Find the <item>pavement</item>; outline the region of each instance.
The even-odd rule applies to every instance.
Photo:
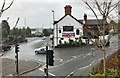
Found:
[[[16,75],[16,69],[15,60],[6,58],[0,58],[0,76],[4,77],[5,76]],[[23,75],[24,74],[32,71],[36,69],[37,69],[42,66],[42,63],[40,63],[33,61],[29,61],[19,60],[18,64],[19,62],[19,75]]]

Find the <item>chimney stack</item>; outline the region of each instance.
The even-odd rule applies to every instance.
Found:
[[[82,21],[84,21],[83,25],[84,23],[83,27],[83,31],[84,35],[86,35],[88,31],[87,24],[87,14],[84,13],[84,20]]]
[[[84,20],[86,23],[87,19],[87,15],[88,14],[84,13]]]
[[[84,22],[86,26],[87,24],[87,15],[88,14],[84,13]]]
[[[71,14],[71,9],[72,9],[71,5],[67,5],[63,8],[65,9],[65,14]]]

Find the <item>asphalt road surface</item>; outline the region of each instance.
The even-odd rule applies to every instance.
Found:
[[[92,62],[102,58],[102,54],[101,51],[100,51],[94,46],[82,46],[82,47],[66,48],[53,48],[54,52],[55,60],[55,64],[54,66],[50,66],[49,69],[49,73],[50,75],[59,76],[68,76],[72,71],[73,73],[73,71],[86,66],[90,65]],[[19,59],[22,60],[27,60],[40,61],[45,62],[45,54],[40,54],[36,55],[35,56],[34,49],[47,45],[45,44],[49,44],[50,45],[51,43],[48,37],[46,40],[42,40],[38,38],[35,39],[31,40],[27,43],[21,44],[20,46]],[[118,40],[117,36],[115,36],[111,38],[111,42],[109,43],[111,43],[109,47],[106,47],[107,54],[110,54],[117,49],[118,45]],[[43,71],[44,65],[43,67],[39,69],[26,74],[24,75],[27,76],[43,76],[45,75]],[[9,58],[14,59],[15,54],[14,49],[13,47],[13,49],[4,55],[3,57],[5,57]],[[95,48],[95,50],[92,54],[91,49],[91,48]]]

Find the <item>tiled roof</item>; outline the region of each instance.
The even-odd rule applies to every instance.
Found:
[[[102,19],[96,20],[98,19],[88,19],[87,22],[88,25],[101,25],[103,20]],[[84,21],[82,20],[78,20],[82,22]]]
[[[103,20],[102,19],[96,20],[98,19],[88,19],[87,22],[88,25],[95,25],[93,26],[97,25],[101,25]],[[65,15],[60,19],[58,21],[54,21],[54,24],[56,24],[68,15],[70,16],[77,21],[82,24],[83,24],[83,20],[79,20],[74,17],[70,14],[67,14]]]

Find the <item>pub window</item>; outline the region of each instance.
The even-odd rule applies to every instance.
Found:
[[[79,35],[79,29],[76,30],[76,35]]]
[[[61,33],[61,30],[59,30],[59,33]]]

